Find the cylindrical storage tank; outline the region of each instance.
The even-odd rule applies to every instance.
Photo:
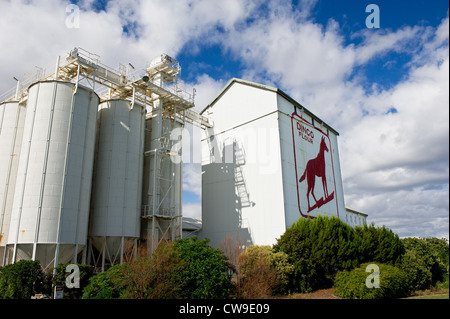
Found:
[[[26,103],[21,103],[17,101],[5,102],[0,104],[0,266],[4,265],[6,246],[8,238],[9,228],[16,181],[17,173],[18,163],[22,141],[23,130],[26,112]]]
[[[141,105],[124,100],[110,100],[99,104],[97,140],[90,221],[89,228],[89,238],[94,246],[110,264],[122,262],[124,255],[133,256],[137,249],[136,244],[140,234],[140,218],[142,195],[142,184],[144,149],[145,108]]]
[[[78,253],[86,247],[94,154],[97,111],[99,98],[92,90],[68,82],[54,81],[41,81],[33,84],[29,87],[27,109],[17,176],[15,192],[8,239],[8,262],[14,262],[23,259],[39,260],[44,268],[50,268],[58,264],[76,261]]]

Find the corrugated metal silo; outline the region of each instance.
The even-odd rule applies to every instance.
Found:
[[[142,195],[142,187],[145,115],[145,108],[137,103],[133,104],[124,100],[112,100],[101,103],[99,107],[96,155],[93,183],[93,194],[89,230],[89,236],[95,248],[100,252],[103,257],[102,268],[104,264],[104,259],[113,264],[123,260],[124,253],[135,251],[140,233],[140,218]]]
[[[4,265],[4,259],[5,249],[8,239],[9,227],[13,200],[17,174],[17,170],[22,140],[23,129],[26,111],[26,104],[15,101],[0,103],[0,266]]]
[[[86,246],[94,153],[97,111],[99,98],[92,90],[68,82],[52,81],[43,81],[35,83],[29,87],[26,117],[13,206],[8,241],[8,262],[14,262],[23,259],[39,260],[44,268],[76,260],[77,256]]]

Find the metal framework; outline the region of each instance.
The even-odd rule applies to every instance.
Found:
[[[142,221],[150,226],[144,236],[147,240],[147,253],[151,254],[161,241],[165,239],[175,239],[181,237],[181,209],[178,214],[172,209],[163,208],[161,204],[164,199],[165,194],[160,193],[162,179],[161,162],[171,156],[170,151],[162,140],[168,137],[163,136],[161,127],[163,119],[170,119],[185,124],[195,125],[203,129],[210,128],[213,124],[209,118],[191,110],[194,106],[195,88],[191,94],[181,89],[178,82],[180,67],[176,60],[165,54],[152,60],[146,69],[143,76],[136,73],[130,73],[128,66],[121,66],[115,70],[101,63],[100,57],[81,48],[74,48],[62,59],[58,56],[54,70],[50,73],[39,67],[37,72],[25,74],[22,82],[14,78],[17,82],[17,86],[0,96],[0,101],[15,100],[27,101],[28,85],[38,81],[53,80],[68,81],[75,84],[75,93],[80,84],[89,87],[99,95],[101,102],[112,99],[123,99],[144,105],[147,111],[147,118],[151,117],[156,126],[152,124],[152,142],[149,150],[145,150],[145,155],[153,157],[153,164],[149,178],[150,188],[148,205],[143,206]],[[101,262],[101,267],[105,268],[105,256],[110,253],[104,243],[104,248],[97,257],[89,254],[88,258],[92,257],[97,265]],[[123,252],[119,253],[120,262],[123,260]],[[170,187],[174,187],[174,180],[170,180]],[[87,246],[91,247],[91,241]]]

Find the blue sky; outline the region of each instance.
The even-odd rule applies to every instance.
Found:
[[[196,88],[196,110],[202,110],[233,76],[277,87],[305,106],[339,132],[339,149],[346,204],[369,214],[369,222],[390,227],[401,236],[448,236],[449,216],[449,147],[449,117],[448,68],[449,62],[448,1],[436,0],[358,1],[305,0],[291,1],[247,0],[154,0],[150,1],[130,0],[71,0],[46,0],[14,1],[0,0],[3,18],[0,22],[0,46],[7,49],[0,51],[0,92],[5,91],[16,85],[11,79],[39,66],[53,65],[55,57],[77,46],[100,55],[102,62],[113,67],[129,62],[138,67],[164,52],[176,58],[182,66],[181,77],[188,89]],[[200,217],[201,184],[199,159],[191,154],[185,165],[183,198],[185,216]],[[380,28],[370,29],[366,28],[366,6],[372,3],[378,5],[380,12]],[[67,25],[69,2],[80,6],[79,26],[74,28]],[[192,152],[199,152],[198,141],[193,141]]]

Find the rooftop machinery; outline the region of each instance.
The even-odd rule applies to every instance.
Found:
[[[193,111],[194,95],[180,89],[178,81],[180,66],[176,60],[164,54],[151,61],[144,74],[129,74],[128,69],[122,66],[117,71],[101,63],[98,56],[80,48],[75,48],[68,53],[63,61],[58,56],[55,71],[48,74],[42,70],[18,83],[16,88],[0,97],[0,101],[16,101],[27,105],[27,117],[22,146],[26,159],[19,163],[19,169],[14,201],[20,201],[11,219],[8,243],[10,257],[6,257],[8,246],[3,257],[13,261],[17,258],[45,259],[46,264],[62,262],[75,261],[78,253],[83,252],[83,260],[93,257],[96,265],[101,261],[102,270],[107,262],[112,264],[123,260],[126,253],[136,253],[136,241],[139,237],[146,243],[145,254],[150,255],[162,240],[181,238],[181,211],[182,167],[180,151],[180,135],[173,134],[174,129],[181,128],[187,123],[204,128],[213,126],[209,119]],[[87,217],[79,212],[86,203],[86,191],[92,188],[88,244],[83,229],[87,229]],[[26,219],[27,196],[36,202],[36,214]],[[34,160],[31,154],[46,154],[33,168],[35,176],[20,166],[31,167]],[[64,201],[72,208],[76,206],[79,211],[61,213]],[[87,253],[86,245],[95,247],[100,254]],[[89,167],[95,167],[92,185],[86,181],[90,179]],[[59,167],[53,166],[56,160],[61,166],[61,176],[54,177]],[[98,104],[98,115],[88,115],[85,110],[94,109],[96,113]],[[91,130],[91,122],[97,117],[97,130]],[[50,241],[53,246],[39,247],[44,237],[46,245]],[[93,162],[93,146],[95,142],[95,166]],[[2,220],[10,218],[2,211]],[[67,236],[62,234],[68,226]],[[74,185],[78,192],[72,192]],[[73,223],[75,229],[69,229]],[[61,242],[68,236],[69,240]],[[82,127],[86,125],[84,133]]]

